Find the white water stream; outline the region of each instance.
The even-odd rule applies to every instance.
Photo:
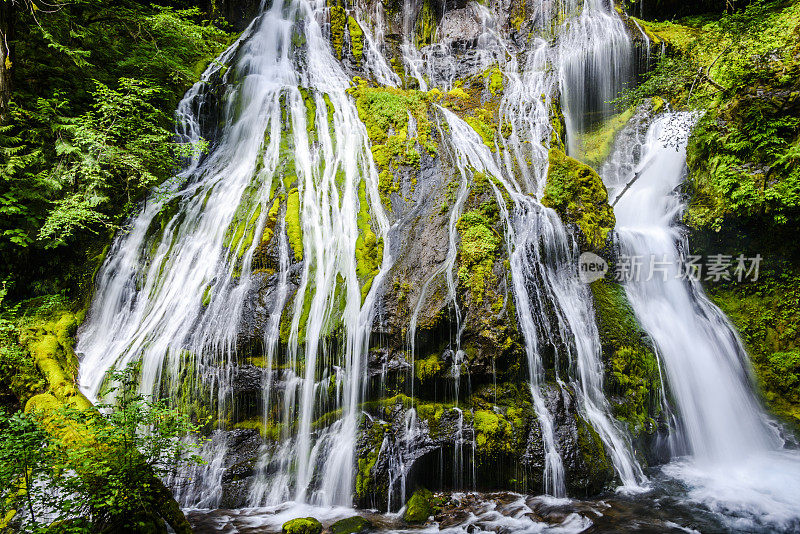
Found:
[[[624,289],[640,323],[653,340],[666,370],[668,387],[675,402],[680,422],[677,432],[681,443],[688,447],[689,456],[666,467],[665,471],[687,482],[691,488],[690,495],[714,510],[735,516],[732,526],[748,529],[769,523],[786,528],[797,521],[797,507],[800,502],[800,453],[781,450],[784,444],[777,427],[766,415],[754,395],[747,355],[734,329],[721,311],[708,299],[697,279],[683,275],[688,247],[685,235],[678,223],[685,206],[676,190],[685,177],[685,155],[687,138],[696,118],[688,113],[669,113],[656,119],[648,130],[641,147],[641,160],[636,167],[608,164],[603,175],[613,199],[637,176],[615,206],[622,257],[641,259],[641,273],[631,272]],[[614,157],[625,160],[634,152],[634,146],[619,146]],[[658,266],[651,275],[650,264]]]

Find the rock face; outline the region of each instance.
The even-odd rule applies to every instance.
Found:
[[[366,128],[379,181],[377,193],[391,229],[381,238],[365,191],[359,191],[357,271],[363,301],[373,290],[376,303],[364,362],[355,454],[354,500],[359,506],[399,510],[416,488],[542,491],[545,454],[542,426],[533,405],[525,341],[520,329],[507,240],[508,222],[516,216],[508,190],[470,164],[459,163],[445,118],[451,112],[463,120],[492,158],[502,162],[505,139],[514,139],[516,126],[502,118],[507,79],[497,66],[485,69],[477,46],[490,30],[524,37],[535,22],[536,2],[508,2],[498,19],[489,21],[484,8],[473,3],[444,7],[428,0],[415,3],[413,40],[436,69],[453,74],[452,91],[418,91],[419,82],[396,66],[404,23],[401,2],[384,4],[386,55],[402,86],[392,87],[376,84],[365,62],[364,33],[356,19],[338,3],[328,5],[331,47],[354,82],[348,91]],[[269,226],[254,252],[237,334],[235,357],[214,386],[223,392],[226,403],[215,421],[227,444],[221,464],[222,507],[244,507],[255,479],[288,467],[258,464],[264,450],[276,451],[297,429],[299,417],[299,383],[304,374],[305,329],[310,303],[300,298],[300,316],[292,316],[304,270],[313,269],[304,259],[296,187],[283,193],[270,208]],[[555,424],[555,447],[562,458],[569,494],[577,496],[594,495],[614,485],[616,475],[605,445],[580,410],[567,332],[549,333],[541,349],[543,382],[540,392]],[[599,285],[594,294],[609,393],[615,396],[614,412],[644,444],[657,425],[652,393],[652,369],[639,366],[650,361],[652,351],[635,324],[620,292]],[[575,245],[613,260],[614,217],[603,182],[594,169],[565,155],[565,121],[555,98],[550,113],[550,170],[542,204],[554,208],[566,225]],[[310,440],[321,439],[341,418],[339,369],[343,354],[327,348],[325,370],[318,361]],[[321,342],[327,347],[344,347],[341,295],[334,296]],[[429,493],[416,492],[406,514],[409,522],[423,522],[430,514]],[[558,324],[552,302],[531,303],[545,310],[537,332]],[[286,286],[279,287],[280,242],[290,243]],[[278,346],[266,349],[265,331],[278,324]],[[377,278],[384,250],[394,260],[384,277]],[[284,532],[306,532],[308,518],[284,526]],[[307,93],[302,93],[310,118],[316,109]],[[525,284],[544,284],[534,273]],[[280,309],[280,298],[291,304]]]
[[[471,4],[465,8],[452,10],[447,12],[442,19],[439,28],[440,42],[450,44],[454,43],[463,45],[476,40],[484,31],[481,14],[480,10]]]

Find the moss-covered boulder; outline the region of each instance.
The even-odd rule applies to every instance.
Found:
[[[322,531],[322,525],[318,520],[312,517],[308,517],[304,518],[298,518],[285,522],[282,526],[281,534],[320,534]]]
[[[600,176],[590,167],[568,156],[561,150],[553,148],[549,153],[549,169],[542,202],[545,206],[553,208],[566,223],[575,223],[580,231],[582,244],[589,249],[596,250],[602,248],[615,224],[615,216],[609,204],[607,191]]]
[[[433,495],[428,489],[421,488],[416,490],[407,503],[405,512],[403,516],[404,520],[410,523],[420,523],[426,521],[434,512],[432,501],[433,501]]]
[[[366,532],[372,528],[372,524],[367,520],[360,516],[354,516],[349,518],[343,519],[336,522],[331,525],[328,530],[329,534],[358,534]]]
[[[638,323],[623,288],[617,283],[604,280],[597,280],[590,285],[594,301],[595,310],[607,372],[607,391],[610,395],[615,416],[628,424],[629,429],[634,436],[655,431],[656,427],[655,420],[660,415],[660,380],[658,364],[649,338]]]

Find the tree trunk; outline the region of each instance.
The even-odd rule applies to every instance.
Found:
[[[0,125],[5,124],[7,120],[8,104],[11,93],[11,70],[12,64],[10,51],[11,31],[13,27],[11,19],[12,15],[12,4],[11,0],[0,0]]]
[[[34,396],[27,401],[24,411],[29,412],[34,410],[42,412],[50,423],[46,425],[47,431],[56,438],[68,443],[93,443],[94,437],[90,429],[79,424],[64,424],[64,418],[59,416],[59,411],[64,407],[80,410],[93,410],[94,406],[88,399],[75,385],[75,377],[77,373],[77,360],[71,345],[70,333],[74,328],[76,320],[72,314],[67,313],[63,315],[59,321],[47,324],[44,328],[22,338],[37,366],[44,376],[48,384],[48,391]],[[175,500],[170,490],[153,474],[149,484],[155,498],[156,514],[178,534],[192,534],[192,529],[179,505]]]

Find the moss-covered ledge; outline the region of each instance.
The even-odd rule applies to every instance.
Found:
[[[568,156],[561,149],[551,148],[549,154],[549,168],[542,203],[547,207],[554,209],[565,223],[575,223],[580,231],[580,240],[582,245],[589,250],[598,250],[603,248],[609,235],[615,224],[615,217],[612,209],[609,205],[607,191],[600,176],[590,167]]]

